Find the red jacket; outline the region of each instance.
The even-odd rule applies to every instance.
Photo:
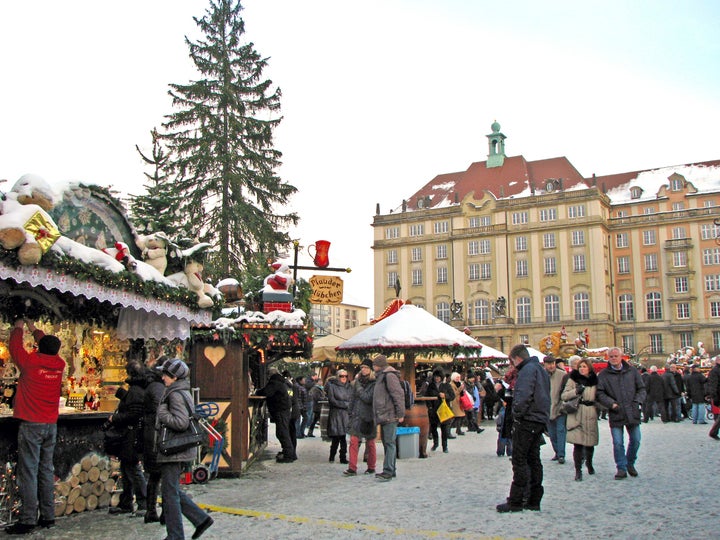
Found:
[[[61,392],[63,371],[65,367],[65,361],[59,356],[26,351],[23,344],[23,328],[13,328],[9,341],[9,347],[12,358],[19,368],[20,372],[14,404],[14,417],[25,421],[39,423],[56,423],[58,416],[59,400]],[[36,330],[33,334],[37,343],[45,335],[42,331]]]

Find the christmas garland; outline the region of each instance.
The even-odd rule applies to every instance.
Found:
[[[307,359],[312,357],[313,334],[305,328],[276,326],[268,324],[242,324],[222,328],[206,327],[193,327],[190,340],[194,342],[216,342],[225,345],[231,342],[242,342],[249,348],[263,350],[269,352],[281,352],[291,356],[301,357]]]

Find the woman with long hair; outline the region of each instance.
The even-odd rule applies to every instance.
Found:
[[[580,396],[579,406],[576,412],[567,415],[567,442],[573,444],[573,458],[575,466],[575,481],[581,481],[583,476],[582,471],[582,463],[586,464],[588,474],[594,474],[593,461],[594,447],[599,443],[598,416],[598,411],[595,400],[598,379],[593,369],[591,361],[586,358],[582,358],[577,363],[575,368],[571,372],[564,389],[561,394],[561,400],[567,401],[578,395]]]

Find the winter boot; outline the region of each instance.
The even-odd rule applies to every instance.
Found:
[[[158,483],[150,479],[147,484],[147,493],[146,506],[147,510],[144,517],[144,522],[147,523],[159,522],[159,517],[157,513],[157,495]]]
[[[596,473],[592,462],[594,451],[594,447],[590,446],[585,448],[585,460],[587,468],[588,474],[592,475]]]
[[[574,445],[573,453],[573,457],[575,468],[575,481],[582,481],[582,468],[584,452],[584,448],[579,445]]]

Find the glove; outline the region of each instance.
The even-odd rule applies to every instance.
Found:
[[[581,384],[577,384],[576,387],[576,394],[580,395],[581,394],[582,394],[585,388],[585,386]]]

